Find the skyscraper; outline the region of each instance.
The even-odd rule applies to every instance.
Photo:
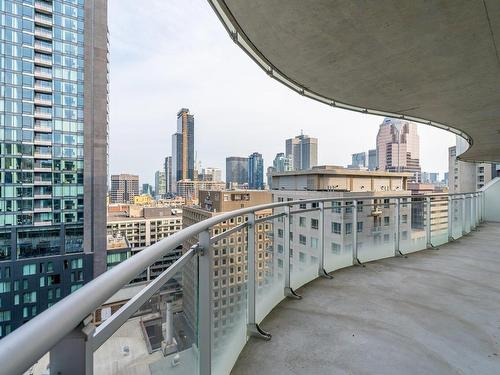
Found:
[[[277,153],[275,158],[273,161],[273,172],[281,173],[284,172],[291,171],[293,167],[292,164],[292,160],[283,153]]]
[[[111,203],[133,203],[134,197],[139,195],[139,176],[135,175],[127,174],[121,174],[119,175],[111,175],[111,184],[110,197]]]
[[[5,318],[0,323],[0,338],[106,270],[106,218],[107,166],[107,2],[103,0],[69,1],[54,0],[49,2],[43,1],[4,1],[0,3],[2,28],[0,48],[2,52],[0,72],[1,77],[0,122],[3,136],[1,144],[2,150],[0,216],[0,269],[1,309]]]
[[[166,180],[165,184],[166,188],[166,193],[171,195],[172,191],[172,156],[167,156],[165,159],[164,165],[165,179]]]
[[[379,129],[377,137],[377,151],[378,167],[380,171],[399,172],[413,172],[415,176],[413,180],[418,182],[418,177],[421,170],[419,162],[419,137],[417,133],[417,128],[416,124],[403,120],[389,118],[385,118]]]
[[[165,172],[163,171],[156,171],[155,174],[155,195],[159,197],[164,197],[166,194],[166,179]]]
[[[237,184],[241,186],[248,183],[248,158],[244,157],[237,157],[234,156],[226,158],[226,186],[229,188],[231,184]]]
[[[187,179],[194,180],[194,117],[187,108],[182,108],[177,114],[177,130],[172,137],[172,166],[173,170],[172,187],[176,186],[177,181]]]
[[[264,189],[264,174],[263,159],[260,153],[255,152],[249,156],[248,161],[248,185],[250,189]]]
[[[372,150],[368,150],[368,170],[373,171],[377,169],[378,168],[377,161],[377,153],[376,149],[370,149]]]
[[[362,152],[358,153],[352,154],[352,161],[350,166],[348,167],[353,168],[366,168],[367,166],[366,152]]]
[[[318,159],[318,140],[307,135],[302,134],[300,135],[286,140],[285,145],[286,150],[284,154],[292,160],[293,170],[307,170],[317,165]]]

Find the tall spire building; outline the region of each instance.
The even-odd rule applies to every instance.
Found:
[[[176,192],[176,185],[178,181],[188,179],[193,180],[194,178],[195,161],[194,152],[194,115],[190,114],[188,108],[182,108],[177,115],[177,131],[172,136],[172,190]]]

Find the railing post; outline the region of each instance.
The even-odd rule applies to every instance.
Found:
[[[212,259],[209,255],[210,247],[210,233],[208,229],[199,234],[199,244],[198,263],[199,267],[198,278],[199,307],[198,316],[198,335],[199,359],[199,371],[200,375],[211,375],[212,328],[212,309],[213,301],[212,294],[213,284],[212,269],[211,265]]]
[[[247,327],[247,335],[269,340],[271,339],[271,335],[261,329],[256,321],[256,290],[257,286],[256,273],[256,257],[255,236],[256,232],[255,227],[255,213],[248,213],[247,230],[247,248],[248,266],[247,313],[248,318]]]
[[[462,235],[466,235],[467,233],[465,229],[466,221],[466,197],[464,193],[461,197],[462,201]]]
[[[397,256],[402,255],[401,251],[400,250],[400,204],[400,198],[396,198],[395,215],[395,236],[396,234],[395,241],[395,251],[394,255]]]
[[[427,196],[426,199],[426,246],[428,249],[433,248],[431,236],[432,232],[431,231],[431,197]]]
[[[352,259],[353,265],[356,265],[361,264],[358,257],[358,247],[357,245],[358,241],[357,222],[358,210],[357,208],[358,204],[357,200],[353,200],[353,205],[352,203],[353,209],[352,219],[353,223],[352,225],[353,227],[353,234],[352,255]]]
[[[325,218],[324,207],[324,203],[322,200],[319,204],[319,218],[318,222],[319,238],[319,245],[320,251],[319,255],[318,276],[327,278],[332,279],[333,277],[326,272],[324,267],[325,251],[325,242],[324,229],[325,223],[324,216]]]
[[[453,219],[454,215],[453,204],[453,200],[451,195],[449,195],[448,198],[448,240],[449,242],[454,241],[453,234]]]
[[[290,231],[291,227],[290,222],[290,206],[284,206],[285,213],[284,220],[284,231],[283,235],[284,243],[284,272],[285,276],[284,295],[291,298],[298,299],[303,298],[295,292],[291,287],[290,263]]]
[[[90,314],[83,322],[54,346],[50,352],[50,369],[51,373],[64,375],[68,374],[75,375],[93,375],[93,363],[94,349],[92,343],[95,327],[92,322],[92,317]]]

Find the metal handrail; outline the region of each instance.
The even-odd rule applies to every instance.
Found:
[[[0,341],[0,374],[15,374],[24,372],[84,321],[91,314],[137,275],[186,241],[220,223],[236,217],[255,213],[263,210],[284,207],[288,209],[293,205],[339,201],[352,201],[383,198],[387,199],[412,198],[412,196],[399,194],[379,197],[371,196],[332,197],[271,203],[254,206],[220,214],[194,224],[150,246],[91,281],[20,327]],[[471,195],[482,196],[481,191],[472,193],[442,194],[431,194],[426,197],[446,196],[450,197],[459,196],[463,198]],[[349,206],[355,211],[355,206]]]

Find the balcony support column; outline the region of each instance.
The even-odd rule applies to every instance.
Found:
[[[291,228],[290,221],[290,206],[284,206],[285,213],[284,220],[284,231],[283,235],[284,243],[284,274],[285,278],[284,293],[285,296],[290,298],[297,299],[303,298],[295,292],[291,287],[290,277],[291,279],[290,270],[290,232]]]
[[[261,329],[256,320],[256,291],[257,287],[256,272],[256,258],[255,249],[256,251],[255,240],[256,231],[255,228],[255,213],[248,213],[247,230],[247,245],[248,267],[248,279],[247,286],[248,284],[247,297],[247,314],[248,318],[247,327],[247,335],[267,340],[271,340],[271,334]]]
[[[472,193],[471,195],[470,193],[470,227],[471,231],[475,231],[476,229],[475,211],[476,209],[476,194]]]
[[[395,213],[395,247],[394,256],[396,257],[400,256],[404,256],[400,249],[400,236],[401,230],[400,226],[401,222],[401,198],[396,198]]]
[[[324,262],[325,254],[325,238],[324,234],[325,228],[325,224],[324,215],[325,217],[324,208],[324,202],[319,202],[319,218],[318,222],[319,238],[319,246],[320,250],[319,257],[319,261],[318,276],[327,278],[328,279],[334,278],[326,272],[324,266],[325,260]]]
[[[94,353],[93,338],[95,327],[92,322],[92,315],[89,315],[81,324],[68,334],[51,349],[50,354],[50,367],[51,373],[65,375],[92,375],[94,366],[93,361]]]
[[[454,202],[451,195],[449,195],[448,198],[448,241],[450,242],[455,240],[453,237],[453,222],[454,212],[453,208]]]
[[[213,284],[212,269],[211,265],[212,259],[209,255],[210,247],[210,233],[208,229],[199,234],[198,271],[198,292],[199,296],[198,326],[199,369],[199,375],[211,375],[212,360],[211,356],[212,352],[212,312],[213,300],[212,293]]]
[[[352,255],[352,264],[355,265],[363,265],[358,256],[358,242],[357,221],[358,212],[357,208],[358,204],[357,200],[353,200],[353,205],[352,203],[353,209],[352,218],[353,234]]]

